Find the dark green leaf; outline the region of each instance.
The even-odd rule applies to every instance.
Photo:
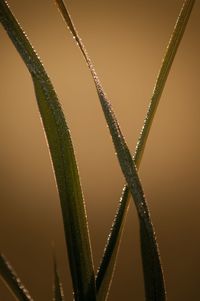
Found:
[[[33,301],[33,300],[24,286],[21,282],[20,280],[11,266],[6,259],[1,253],[0,255],[0,275],[8,288],[18,301]]]
[[[139,168],[145,146],[154,117],[169,73],[171,67],[177,50],[182,38],[192,10],[195,1],[185,1],[177,20],[175,27],[167,47],[166,53],[163,60],[161,68],[158,75],[153,93],[150,103],[149,107],[139,139],[135,150],[134,159],[137,168]],[[126,215],[130,201],[130,196],[129,189],[127,185],[125,185],[121,197],[120,202],[107,243],[98,272],[96,282],[98,293],[105,294],[105,287],[108,287],[113,276],[117,250],[119,249],[119,244],[123,231],[123,227],[126,217]]]
[[[87,301],[96,299],[94,274],[87,222],[83,198],[78,171],[69,130],[66,124],[65,118],[56,94],[48,76],[38,57],[25,34],[16,20],[5,1],[0,0],[0,20],[25,63],[32,77],[35,89],[38,104],[44,127],[47,138],[56,178],[60,199],[64,225],[65,237],[67,245],[70,266],[73,284],[75,300]]]
[[[108,237],[101,263],[97,272],[96,283],[96,287],[98,294],[98,300],[106,300],[112,281],[114,274],[115,268],[117,261],[117,256],[119,249],[120,244],[122,237],[125,222],[129,206],[129,201],[128,197],[129,191],[128,189],[124,189],[115,218],[112,225],[110,233]]]
[[[77,32],[62,0],[56,0],[57,4],[66,23],[73,35],[75,40],[84,56],[93,77],[96,88],[103,111],[112,137],[115,148],[121,168],[128,185],[136,206],[140,222],[141,232],[141,242],[145,241],[145,244],[150,250],[148,258],[143,255],[143,264],[145,267],[144,272],[149,271],[145,276],[145,281],[147,281],[146,287],[151,286],[152,290],[146,293],[150,300],[165,300],[165,288],[163,276],[157,243],[146,200],[145,199],[144,194],[139,177],[138,178],[137,170],[128,148],[110,103],[106,96],[96,73],[93,65]],[[151,272],[151,278],[147,277]],[[105,273],[103,277],[106,277]]]

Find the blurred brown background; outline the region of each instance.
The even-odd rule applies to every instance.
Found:
[[[1,138],[0,159],[0,192],[1,196],[0,213],[0,248],[10,261],[36,301],[52,300],[52,272],[51,241],[55,241],[57,255],[67,301],[71,299],[71,285],[64,242],[60,208],[49,156],[29,74],[24,64],[1,26],[0,29],[0,96],[1,100],[0,133]],[[199,214],[200,210],[200,149],[199,132],[200,110],[199,92],[200,66],[199,56],[200,50],[200,2],[197,1],[169,77],[151,132],[140,169],[140,174],[151,211],[160,247],[168,292],[168,300],[173,301],[200,300],[200,258]],[[9,0],[11,7],[41,58],[60,98],[72,135],[82,181],[87,208],[95,265],[96,269],[112,222],[124,182],[116,158],[91,77],[82,57],[70,34],[66,29],[53,1]],[[177,16],[183,1],[116,1],[68,0],[67,3],[75,23],[93,61],[105,89],[111,101],[130,149],[134,150],[163,55]],[[115,276],[108,301],[131,300],[144,300],[139,244],[137,217],[133,203],[130,209],[120,252]],[[0,281],[0,301],[12,301],[13,297],[9,293]]]

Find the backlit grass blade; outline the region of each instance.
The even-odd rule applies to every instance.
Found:
[[[127,182],[135,203],[137,210],[140,223],[141,233],[141,245],[147,247],[149,251],[148,255],[143,257],[143,262],[145,275],[146,289],[146,295],[148,300],[165,300],[165,288],[163,275],[160,260],[159,253],[154,231],[149,212],[140,180],[138,176],[136,167],[129,151],[110,103],[107,98],[104,92],[100,82],[94,69],[94,67],[76,30],[73,24],[69,14],[62,0],[56,0],[57,3],[63,17],[75,40],[84,56],[93,77],[96,88],[99,98],[113,141],[120,165],[125,178]],[[147,254],[142,251],[142,255]],[[151,290],[147,290],[150,286]]]
[[[6,285],[14,296],[18,301],[33,301],[33,300],[29,294],[29,293],[22,283],[9,263],[5,257],[1,254],[0,255],[0,275]]]
[[[106,243],[101,263],[97,272],[96,281],[96,285],[98,300],[106,300],[108,295],[114,274],[115,268],[117,261],[117,257],[122,236],[130,202],[128,204],[128,198],[129,190],[125,188],[121,197],[116,215],[112,225],[111,230]]]
[[[42,120],[48,143],[52,160],[60,198],[64,226],[65,236],[68,251],[69,261],[73,284],[75,300],[87,301],[90,300],[96,300],[94,273],[86,215],[78,171],[69,130],[66,124],[65,118],[56,94],[48,76],[36,53],[29,42],[27,37],[14,17],[5,1],[0,0],[0,20],[2,24],[25,63],[33,79],[36,96]]]
[[[138,169],[139,168],[145,146],[149,133],[159,102],[161,96],[172,64],[186,27],[193,7],[195,1],[185,1],[182,7],[169,42],[167,48],[156,82],[146,116],[135,151],[134,158],[135,163]],[[124,222],[126,218],[126,214],[128,210],[128,206],[130,202],[130,194],[129,189],[127,185],[125,185],[120,199],[120,203],[111,230],[104,252],[100,266],[98,272],[96,282],[98,292],[105,293],[105,287],[108,287],[113,276],[117,250],[118,250],[119,246],[120,239],[122,235]]]
[[[57,265],[56,259],[54,254],[53,253],[53,257],[54,273],[54,281],[53,292],[54,296],[53,301],[64,301],[64,295],[62,286],[59,275]]]
[[[183,36],[195,2],[195,0],[185,0],[178,17],[166,51],[154,88],[153,93],[142,129],[137,144],[134,156],[135,160],[139,163],[143,154],[148,136],[154,117],[157,108],[170,70],[179,45]]]

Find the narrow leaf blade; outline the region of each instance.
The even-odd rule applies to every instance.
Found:
[[[43,66],[33,48],[29,42],[27,37],[14,17],[5,1],[0,0],[0,20],[2,24],[25,63],[32,77],[39,109],[48,143],[52,160],[59,193],[63,219],[65,236],[68,252],[70,268],[71,272],[74,291],[74,296],[75,300],[96,300],[96,296],[93,265],[85,207],[80,181],[70,134],[64,115],[56,94],[49,78]]]
[[[139,165],[142,157],[151,127],[156,111],[166,83],[170,70],[176,54],[184,33],[187,25],[194,5],[196,0],[184,0],[183,4],[176,22],[174,29],[167,47],[166,52],[163,59],[160,70],[157,77],[153,92],[148,109],[144,122],[136,147],[134,157],[135,161]]]
[[[146,257],[143,258],[143,264],[150,268],[155,267],[149,272],[153,273],[150,279],[145,276],[145,281],[149,282],[153,288],[153,290],[149,296],[149,300],[165,300],[165,287],[163,275],[157,243],[147,204],[141,184],[140,180],[138,176],[136,167],[130,153],[118,123],[111,105],[107,98],[102,86],[98,78],[93,65],[86,51],[81,39],[80,39],[67,10],[62,0],[55,0],[68,27],[72,33],[76,42],[81,50],[92,75],[103,112],[108,125],[113,142],[118,158],[120,166],[128,185],[136,206],[140,223],[142,229],[141,234],[145,233],[146,235],[141,237],[141,240],[145,239],[146,242],[151,249],[147,263],[146,261]],[[150,261],[152,265],[148,265]]]
[[[12,267],[3,254],[0,254],[0,275],[4,282],[11,292],[15,297],[18,301],[33,301],[29,293],[22,283],[18,276],[16,274]]]
[[[128,211],[129,205],[130,204],[128,196],[129,192],[126,186],[119,202],[119,206],[114,219],[111,229],[110,234],[108,237],[104,250],[103,256],[99,268],[97,272],[96,281],[96,287],[98,295],[98,300],[106,300],[108,295],[114,274],[120,244]]]
[[[136,147],[134,155],[134,160],[137,168],[139,168],[142,157],[148,137],[149,133],[162,93],[164,89],[167,78],[175,56],[188,22],[193,6],[195,1],[185,1],[180,12],[171,37],[167,47],[166,53],[163,60],[156,82],[153,93],[146,116]],[[99,268],[97,275],[96,282],[97,287],[98,295],[104,293],[106,287],[109,287],[114,271],[114,267],[116,259],[117,250],[119,249],[119,242],[123,232],[123,227],[126,217],[128,209],[130,202],[130,196],[129,189],[127,185],[125,185],[121,195],[119,207],[116,214],[112,229],[111,229],[110,233]],[[105,273],[108,276],[104,277]]]

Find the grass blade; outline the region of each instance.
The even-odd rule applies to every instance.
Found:
[[[163,91],[173,62],[178,48],[181,41],[187,25],[189,19],[195,2],[195,0],[184,0],[183,4],[175,25],[174,29],[167,47],[165,55],[155,84],[151,100],[149,106],[139,138],[137,143],[135,152],[134,157],[138,164],[140,163],[145,147],[148,136],[160,99]]]
[[[138,169],[139,168],[142,157],[151,126],[163,91],[165,86],[166,81],[175,56],[183,35],[186,27],[195,1],[185,1],[183,5],[179,15],[169,42],[167,48],[155,85],[149,106],[143,126],[139,137],[133,158]],[[117,250],[119,249],[119,244],[123,231],[123,227],[130,202],[130,194],[129,189],[127,185],[125,185],[122,192],[119,205],[110,233],[104,252],[102,259],[97,275],[96,283],[98,294],[102,295],[105,291],[105,287],[109,287],[111,281],[113,276],[114,271],[114,267],[116,259]]]
[[[85,209],[78,171],[69,130],[66,124],[65,118],[56,94],[48,76],[38,57],[25,34],[16,20],[5,1],[0,0],[0,20],[2,24],[25,63],[32,77],[36,94],[38,104],[48,142],[55,173],[60,199],[64,226],[65,238],[67,245],[70,267],[74,291],[74,298],[81,301],[96,300],[94,273],[90,243]]]
[[[96,285],[98,300],[106,300],[111,286],[117,260],[117,257],[122,236],[127,215],[130,202],[128,204],[129,198],[129,189],[125,188],[121,197],[117,211],[108,237],[104,250],[104,253],[102,258],[101,263],[98,269],[96,279]]]
[[[91,72],[105,117],[110,131],[121,168],[135,203],[137,210],[140,223],[141,232],[141,246],[148,249],[142,250],[143,262],[145,277],[146,296],[148,300],[165,300],[165,288],[159,253],[155,235],[148,208],[140,180],[138,176],[136,167],[130,153],[110,103],[108,100],[95,71],[94,67],[76,30],[69,14],[62,0],[55,0],[66,23],[81,51]],[[145,252],[146,250],[150,250],[149,252]]]
[[[54,272],[54,283],[53,290],[54,296],[53,301],[64,301],[64,295],[62,285],[60,279],[59,272],[58,274],[57,262],[55,256],[55,254],[53,254],[53,258]]]
[[[0,275],[2,278],[4,282],[14,296],[18,301],[33,301],[33,300],[26,289],[23,285],[11,266],[8,262],[6,258],[1,254],[0,255]]]

